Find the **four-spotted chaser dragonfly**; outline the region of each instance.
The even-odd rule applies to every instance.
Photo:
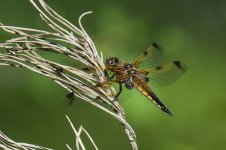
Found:
[[[134,87],[142,93],[162,110],[170,115],[172,115],[172,114],[169,110],[160,100],[152,90],[148,84],[153,82],[156,81],[160,83],[160,85],[167,85],[172,83],[185,73],[187,69],[186,65],[183,64],[179,61],[173,61],[167,64],[162,65],[144,69],[139,69],[139,65],[142,63],[147,61],[147,59],[150,63],[156,61],[162,52],[162,51],[156,43],[152,43],[145,52],[136,58],[132,63],[122,62],[116,57],[111,57],[106,59],[106,70],[114,74],[110,77],[106,75],[108,78],[110,82],[115,82],[119,83],[119,91],[117,95],[116,96],[116,100],[122,90],[122,84],[124,84],[127,89],[131,89]]]

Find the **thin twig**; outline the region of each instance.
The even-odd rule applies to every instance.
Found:
[[[76,130],[73,124],[68,116],[66,114],[66,117],[71,126],[72,129],[75,135],[76,139],[76,144],[77,150],[81,149],[80,148],[81,145],[82,150],[85,150],[85,147],[80,137],[82,132],[84,132],[89,139],[93,145],[95,149],[95,150],[99,150],[98,149],[95,143],[89,134],[82,126],[82,124],[77,132],[77,130]],[[70,150],[70,146],[68,145],[67,146]]]

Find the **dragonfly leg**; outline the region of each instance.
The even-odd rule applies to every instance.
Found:
[[[112,80],[115,76],[115,74],[114,74],[108,79]]]
[[[117,94],[114,99],[114,101],[118,101],[118,98],[122,91],[122,83],[121,82],[117,82],[119,83],[119,90]]]
[[[104,74],[107,79],[109,80],[110,79],[108,74],[107,70],[104,70]]]
[[[112,80],[115,76],[115,74],[113,74],[110,78],[108,73],[107,70],[104,70],[104,74],[105,76],[108,80]]]

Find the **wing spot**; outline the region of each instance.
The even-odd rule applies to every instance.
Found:
[[[155,68],[157,69],[155,70],[158,70],[163,69],[161,68],[163,67],[159,66]]]
[[[160,50],[160,49],[157,43],[152,43],[152,46],[158,50]]]
[[[145,50],[144,55],[147,55],[148,53],[148,51],[146,51]]]
[[[174,61],[174,63],[178,69],[183,70],[184,72],[184,68],[182,66],[180,61]]]

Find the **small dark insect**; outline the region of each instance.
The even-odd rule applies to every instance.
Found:
[[[67,94],[66,97],[69,101],[69,104],[73,104],[71,103],[73,102],[75,97],[74,96],[74,92],[71,92]]]
[[[156,43],[153,43],[145,52],[137,57],[132,63],[122,62],[116,57],[111,57],[106,59],[106,70],[111,72],[113,73],[113,77],[109,78],[109,82],[115,82],[119,83],[120,88],[118,94],[116,95],[116,99],[120,94],[122,90],[122,84],[124,84],[127,89],[131,89],[134,87],[142,93],[162,110],[170,115],[172,115],[172,114],[169,110],[160,100],[151,89],[149,85],[147,84],[149,83],[156,80],[161,84],[161,86],[165,85],[169,85],[175,81],[185,73],[187,69],[186,65],[183,64],[179,61],[174,61],[170,63],[162,65],[144,69],[139,69],[139,65],[143,62],[147,61],[149,62],[156,61],[156,57],[161,55],[162,51]]]
[[[61,73],[65,70],[61,67],[56,66],[55,68],[57,72]]]

